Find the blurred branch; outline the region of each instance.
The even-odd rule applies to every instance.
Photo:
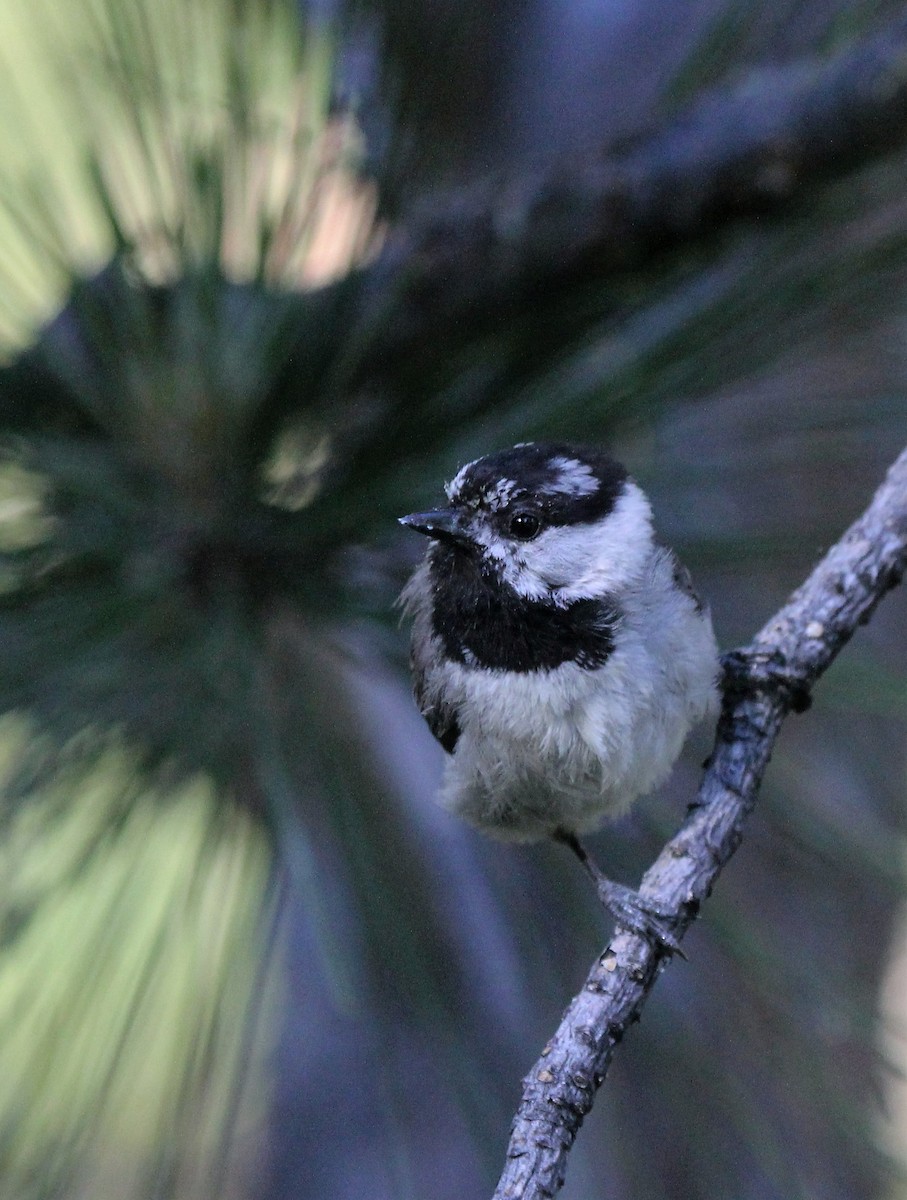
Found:
[[[393,315],[373,351],[373,359],[403,356],[431,344],[430,336],[497,314],[567,281],[634,270],[661,253],[683,247],[740,216],[771,212],[800,197],[811,185],[851,170],[907,139],[907,19],[902,16],[874,35],[850,45],[835,56],[754,70],[737,84],[709,91],[687,111],[650,135],[595,159],[569,162],[516,178],[489,177],[454,194],[444,192],[429,199],[392,233],[371,272],[373,302],[394,293]]]
[[[907,567],[907,449],[892,466],[868,509],[851,527],[748,647],[726,656],[725,698],[714,750],[698,796],[684,824],[644,876],[640,894],[676,918],[678,937],[686,931],[738,844],[781,725],[788,713],[806,708],[811,687]],[[615,1049],[629,1026],[636,1021],[665,961],[665,951],[636,935],[621,931],[593,967],[581,992],[575,997],[559,1027],[526,1078],[495,1200],[537,1200],[555,1195],[564,1182],[567,1153],[609,1067]]]

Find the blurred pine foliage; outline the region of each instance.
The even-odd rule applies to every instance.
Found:
[[[552,847],[509,849],[485,843],[431,806],[441,756],[411,705],[393,598],[419,548],[397,537],[394,516],[428,502],[464,458],[521,437],[609,439],[654,496],[663,531],[692,564],[726,646],[749,636],[857,510],[907,436],[907,224],[901,152],[823,187],[779,218],[740,224],[632,273],[533,298],[367,372],[398,299],[389,279],[367,267],[425,191],[621,141],[744,67],[833,51],[899,8],[889,3],[746,4],[728,0],[607,6],[464,3],[320,5],[271,0],[0,0],[0,430],[0,778],[0,1192],[14,1200],[80,1197],[479,1197],[491,1192],[522,1073],[606,936],[580,874]],[[568,1199],[870,1197],[896,1175],[878,1149],[872,1093],[881,1078],[877,1000],[892,912],[900,898],[905,698],[903,600],[895,596],[822,685],[813,713],[786,729],[757,822],[690,943],[692,962],[669,971],[572,1154]],[[691,794],[698,745],[669,791],[603,839],[613,873],[632,880]]]

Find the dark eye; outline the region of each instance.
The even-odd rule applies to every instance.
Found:
[[[538,534],[541,528],[541,520],[537,515],[528,512],[514,514],[510,521],[509,528],[510,535],[520,540],[530,540]]]

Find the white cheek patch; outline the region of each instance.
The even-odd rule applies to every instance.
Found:
[[[537,570],[557,591],[557,599],[565,604],[580,598],[621,591],[638,579],[650,558],[653,547],[652,515],[650,503],[642,491],[632,480],[627,480],[613,510],[605,517],[590,525],[570,526],[548,532],[562,535],[560,543],[553,537],[537,563]]]
[[[503,578],[526,598],[553,599],[556,603],[566,605],[576,600],[619,592],[638,579],[650,558],[653,546],[651,510],[648,500],[636,484],[628,480],[612,511],[597,522],[555,527],[546,530],[534,540],[521,546],[483,543],[489,555],[501,562]]]
[[[551,599],[551,589],[531,568],[527,560],[531,558],[531,551],[524,545],[516,545],[503,539],[496,534],[483,522],[476,522],[470,532],[476,544],[481,546],[485,558],[498,566],[503,580],[517,591],[523,597],[529,599]]]

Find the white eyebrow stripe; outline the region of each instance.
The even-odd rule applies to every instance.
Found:
[[[449,483],[445,484],[445,492],[449,501],[454,501],[466,480],[466,477],[471,468],[480,460],[476,459],[464,465]]]
[[[484,500],[491,511],[496,512],[508,505],[519,487],[515,480],[505,478],[500,480],[491,488],[487,489],[484,495]]]
[[[539,490],[548,494],[562,494],[576,496],[591,495],[599,489],[599,482],[590,466],[576,459],[567,458],[563,456],[556,456],[549,460],[549,466],[557,473],[553,480],[542,485]]]

